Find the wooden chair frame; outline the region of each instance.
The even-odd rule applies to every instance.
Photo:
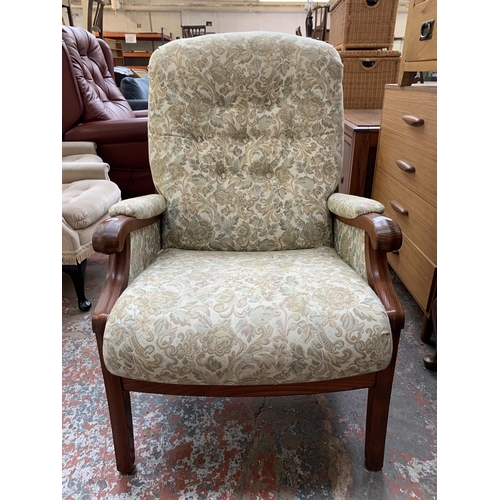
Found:
[[[103,38],[103,13],[105,4],[104,0],[88,0],[88,17],[87,21],[88,27],[88,31],[97,33],[97,38]],[[93,13],[93,7],[94,3],[96,7],[94,17],[92,17]]]
[[[62,0],[62,8],[66,8],[66,12],[68,17],[68,21],[70,26],[74,26],[74,22],[73,20],[71,7],[70,0]],[[63,20],[62,24],[65,24],[64,20],[64,16],[63,15],[62,22]]]
[[[327,27],[327,18],[329,11],[329,5],[327,4],[315,6],[312,10],[314,14],[314,26],[311,33],[311,38],[316,39],[323,41],[326,41]]]
[[[92,319],[92,325],[97,341],[108,402],[116,459],[117,469],[124,474],[132,474],[135,468],[134,436],[130,395],[131,391],[157,394],[216,397],[262,397],[316,394],[368,388],[365,441],[365,465],[369,470],[378,471],[383,465],[390,400],[400,334],[404,324],[404,313],[393,286],[387,261],[387,253],[401,247],[402,236],[398,225],[383,215],[372,213],[352,219],[338,218],[341,222],[364,230],[368,283],[380,298],[388,314],[392,330],[393,348],[392,358],[388,367],[378,372],[329,381],[262,386],[180,385],[153,383],[115,376],[108,371],[103,360],[103,337],[107,319],[115,302],[128,285],[131,245],[129,236],[132,232],[157,222],[161,216],[141,220],[126,216],[113,217],[102,223],[94,233],[93,244],[95,251],[109,255],[107,277]]]

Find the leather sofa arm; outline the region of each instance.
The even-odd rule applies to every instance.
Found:
[[[81,124],[69,130],[64,136],[64,141],[89,141],[94,142],[99,146],[100,144],[142,142],[147,142],[148,134],[148,121],[147,117],[138,117],[138,118],[119,120],[110,120],[89,122]]]

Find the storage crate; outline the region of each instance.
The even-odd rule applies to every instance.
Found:
[[[398,5],[398,0],[339,0],[330,7],[330,22],[329,43],[338,50],[385,49],[392,50]]]
[[[338,51],[344,66],[343,76],[344,109],[382,109],[385,85],[389,83],[397,83],[399,68],[401,60],[401,53],[397,51],[376,50],[356,51]]]

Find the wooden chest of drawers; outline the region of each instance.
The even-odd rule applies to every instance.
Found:
[[[437,0],[409,0],[409,5],[399,77],[398,81],[400,85],[410,85],[417,71],[437,71],[437,35],[438,31],[437,18]]]
[[[372,194],[372,198],[381,202],[386,207],[386,214],[399,224],[403,233],[403,243],[399,252],[388,256],[389,263],[425,313],[426,319],[430,317],[432,305],[436,292],[437,258],[437,125],[436,112],[437,86],[416,84],[416,86],[408,86],[386,85]],[[426,328],[425,320],[422,328]]]

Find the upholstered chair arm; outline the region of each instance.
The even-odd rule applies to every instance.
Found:
[[[119,254],[121,259],[126,258],[129,276],[127,282],[132,280],[152,263],[161,249],[161,227],[160,223],[161,215],[165,209],[165,199],[159,195],[148,195],[118,202],[109,209],[109,218],[98,226],[95,231],[92,240],[94,249],[98,252],[110,255]]]
[[[349,219],[353,219],[359,216],[373,212],[382,214],[386,208],[383,205],[375,200],[353,195],[338,193],[333,193],[328,200],[328,208],[333,214]]]
[[[62,184],[68,184],[79,180],[94,179],[110,180],[108,172],[111,169],[107,163],[88,162],[66,162],[62,161]]]
[[[164,210],[164,199],[159,195],[148,195],[117,203],[109,211],[110,217],[96,228],[92,240],[94,251],[109,255],[108,271],[103,289],[92,320],[95,327],[103,330],[108,316],[115,302],[128,284],[154,261],[161,249],[161,215]],[[138,216],[128,215],[130,213]]]
[[[95,142],[83,141],[63,142],[62,143],[62,157],[70,156],[75,155],[96,155],[96,146]]]
[[[121,215],[132,217],[138,219],[147,219],[162,214],[166,208],[166,202],[164,196],[157,194],[153,194],[124,200],[112,206],[109,212],[110,217]]]
[[[345,194],[335,193],[328,199],[328,207],[334,215],[334,247],[341,258],[345,261],[368,282],[382,301],[388,313],[393,327],[402,328],[404,324],[404,313],[393,286],[387,259],[387,253],[399,249],[402,243],[402,233],[397,223],[383,214],[385,207],[375,200]]]

